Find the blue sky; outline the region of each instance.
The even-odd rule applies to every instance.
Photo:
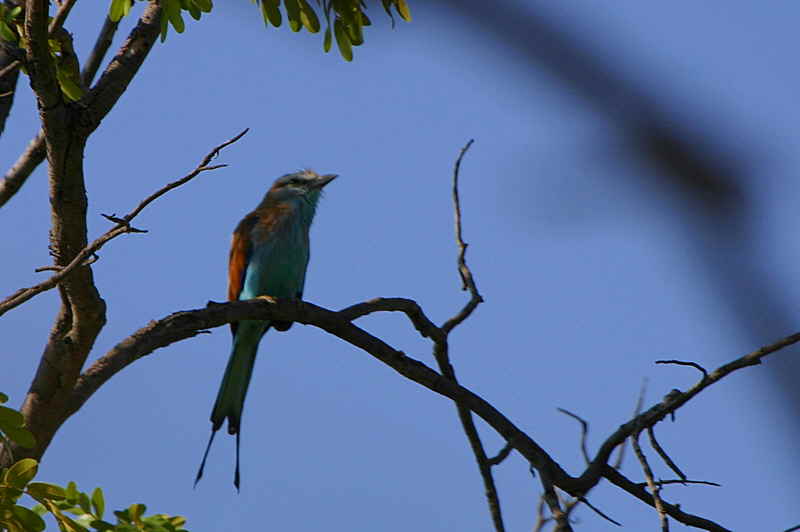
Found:
[[[655,366],[657,358],[694,359],[709,369],[796,331],[800,295],[798,211],[800,152],[797,5],[784,0],[765,6],[747,2],[615,2],[613,8],[576,0],[532,3],[526,8],[556,22],[658,101],[677,126],[744,160],[752,247],[739,249],[696,227],[698,216],[656,171],[629,155],[631,140],[612,118],[493,34],[430,2],[410,2],[415,21],[391,28],[377,5],[371,9],[374,24],[351,64],[322,51],[321,37],[265,28],[250,2],[218,2],[213,13],[155,47],[137,79],[91,140],[86,156],[90,239],[108,228],[100,213],[125,213],[149,193],[191,170],[210,148],[249,126],[252,131],[218,159],[231,167],[201,176],[148,208],[136,223],[150,233],[121,237],[104,248],[93,272],[108,307],[108,325],[99,337],[93,359],[152,319],[224,299],[229,233],[279,175],[304,167],[342,175],[329,188],[315,220],[305,298],[333,310],[376,296],[413,297],[437,323],[451,316],[466,301],[457,276],[449,189],[453,160],[469,138],[477,139],[462,166],[462,198],[470,264],[486,302],[451,338],[451,354],[461,381],[503,411],[574,474],[582,470],[578,426],[555,409],[566,408],[590,421],[590,451],[630,416],[644,378],[649,406],[673,388],[687,389],[698,377],[691,368]],[[105,488],[110,508],[143,501],[151,511],[186,515],[190,530],[490,530],[482,485],[452,404],[394,373],[358,350],[312,327],[296,326],[288,334],[269,334],[263,340],[243,423],[241,494],[233,489],[233,440],[220,433],[198,489],[191,486],[210,428],[208,417],[230,346],[227,327],[156,352],[114,377],[58,434],[41,467],[42,480]],[[743,370],[711,388],[656,430],[661,442],[690,478],[720,482],[724,487],[669,487],[665,498],[735,530],[783,530],[800,522],[797,502],[796,409],[777,388],[774,373],[795,374],[788,349],[760,367]],[[42,167],[0,214],[4,294],[42,279],[33,269],[46,264],[49,215],[46,176]],[[6,368],[0,386],[18,404],[27,388],[58,305],[50,291],[0,319]],[[521,457],[513,455],[495,470],[509,530],[531,529],[540,490]],[[659,520],[650,508],[604,483],[588,499],[630,530],[655,530]],[[0,147],[0,165],[8,168],[37,129],[35,106],[24,80]],[[416,359],[434,365],[429,347],[400,316],[379,314],[359,323]],[[717,281],[743,268],[778,292],[786,310],[780,319],[747,311],[758,308],[765,294],[745,291],[732,298]],[[80,54],[89,50],[105,12],[79,2],[68,23]],[[586,509],[580,509],[578,530],[616,530]],[[503,445],[490,429],[482,427],[489,453]],[[629,454],[623,472],[641,480],[638,466]],[[646,446],[658,476],[672,478]]]

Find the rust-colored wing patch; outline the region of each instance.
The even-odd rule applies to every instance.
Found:
[[[251,239],[251,232],[253,227],[257,222],[258,218],[255,213],[251,213],[244,218],[238,225],[233,234],[229,257],[228,280],[228,301],[237,301],[243,288],[246,273],[252,250]],[[231,330],[235,334],[238,323],[231,323]]]
[[[233,301],[238,300],[243,287],[245,276],[251,253],[251,231],[258,218],[253,212],[242,220],[238,225],[233,234],[229,258],[228,281],[228,300]]]

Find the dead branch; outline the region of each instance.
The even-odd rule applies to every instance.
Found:
[[[132,227],[130,223],[139,213],[151,203],[168,192],[186,183],[204,171],[214,170],[226,166],[222,165],[208,166],[209,161],[217,156],[222,149],[238,140],[250,130],[246,129],[233,138],[215,147],[206,155],[198,166],[184,177],[163,187],[142,201],[131,212],[120,218],[109,215],[102,215],[117,224],[100,237],[82,249],[68,265],[61,267],[57,266],[47,267],[47,269],[55,268],[58,272],[45,281],[29,288],[20,289],[9,297],[0,302],[0,316],[12,309],[26,302],[35,296],[56,286],[75,269],[92,263],[88,262],[95,253],[111,240],[123,234],[134,232],[144,232],[143,230]]]
[[[650,489],[654,504],[659,517],[662,532],[669,532],[669,524],[664,507],[664,503],[660,496],[661,486],[657,485],[648,462],[640,446],[639,441],[640,432],[637,431],[632,437],[631,441],[634,452],[638,459],[644,473],[647,485]]]
[[[584,419],[569,411],[565,409],[561,408],[557,408],[558,411],[576,420],[580,423],[581,427],[581,439],[580,443],[581,449],[582,454],[587,465],[591,462],[588,452],[587,447],[588,427],[588,423]]]

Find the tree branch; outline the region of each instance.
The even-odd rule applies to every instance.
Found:
[[[174,313],[160,320],[152,322],[121,342],[93,364],[79,377],[67,403],[68,413],[74,413],[107,381],[126,366],[158,349],[216,327],[235,321],[250,320],[294,321],[320,328],[366,352],[407,378],[466,407],[485,421],[530,462],[540,475],[544,472],[553,485],[575,497],[582,497],[604,477],[649,505],[655,505],[652,496],[641,486],[627,479],[606,463],[597,464],[598,458],[578,477],[571,477],[532,439],[489,403],[474,393],[415,359],[411,358],[351,323],[354,313],[351,309],[358,308],[358,316],[389,310],[411,310],[418,306],[415,302],[397,298],[357,304],[338,313],[306,302],[258,298],[221,304],[211,303],[207,308]],[[756,360],[800,340],[798,333],[740,358],[715,370],[709,377],[715,382],[733,371],[756,364]],[[619,429],[609,440],[622,443],[636,423],[640,429],[654,423],[679,406],[671,403],[656,405]],[[728,530],[709,520],[684,512],[677,506],[664,501],[663,507],[666,514],[684,524],[712,531]],[[687,392],[680,398],[683,404],[696,395],[686,398]]]
[[[46,155],[43,130],[40,130],[17,160],[6,173],[0,185],[0,207],[6,204],[21,188],[35,169],[45,159]],[[111,44],[119,23],[106,19],[100,31],[94,47],[84,67],[82,77],[83,85],[89,87],[99,67]]]
[[[645,476],[647,486],[650,488],[650,493],[652,497],[654,506],[658,514],[662,532],[669,532],[669,522],[667,518],[664,506],[664,502],[660,495],[661,486],[656,484],[652,471],[646,458],[641,448],[639,441],[640,432],[636,432],[631,439],[633,450],[639,461]]]
[[[732,531],[710,520],[682,511],[678,505],[674,505],[662,500],[663,509],[666,514],[685,525],[713,532],[732,532]],[[655,507],[655,502],[651,494],[646,491],[643,486],[633,482],[613,468],[609,466],[604,466],[603,476],[615,485],[649,505]]]
[[[61,92],[57,81],[54,63],[51,57],[48,42],[48,20],[49,4],[48,0],[26,0],[24,9],[25,15],[23,29],[26,46],[26,65],[32,88],[37,97],[40,113],[46,133],[49,120],[49,112],[53,107],[62,102]]]
[[[0,303],[0,314],[23,303],[42,291],[58,286],[62,299],[62,305],[32,384],[21,410],[29,428],[36,438],[37,448],[30,450],[13,446],[13,454],[18,457],[41,457],[56,431],[71,414],[67,409],[68,399],[96,337],[105,322],[105,304],[94,287],[91,271],[86,260],[109,241],[122,234],[138,231],[129,224],[145,207],[167,192],[187,182],[202,172],[219,168],[224,165],[209,166],[209,162],[225,147],[241,138],[246,131],[212,149],[203,159],[198,167],[186,176],[164,187],[144,200],[127,215],[121,218],[106,216],[117,224],[88,246],[85,241],[85,195],[80,182],[72,184],[83,196],[82,211],[70,216],[83,215],[78,221],[64,215],[62,209],[75,209],[76,205],[63,206],[61,201],[54,201],[54,233],[73,231],[69,239],[59,240],[52,236],[58,273],[36,286],[22,290]],[[84,246],[76,254],[65,254],[59,244],[73,244],[75,227],[83,227]],[[73,166],[65,176],[82,178],[81,168]],[[59,228],[62,223],[73,224],[73,227]],[[69,262],[64,261],[64,256],[72,256]],[[81,161],[72,161],[74,166]]]
[[[86,105],[86,126],[92,131],[97,128],[102,120],[113,107],[125,91],[143,63],[156,40],[160,32],[160,20],[162,9],[158,2],[150,2],[141,16],[137,25],[131,32],[96,84],[89,92],[85,99]]]
[[[623,425],[616,431],[602,444],[590,466],[581,477],[583,481],[593,477],[596,471],[604,467],[613,449],[622,443],[637,430],[653,426],[678,409],[708,387],[735,371],[747,367],[761,364],[763,358],[788,346],[800,342],[800,332],[788,336],[774,343],[752,352],[721,366],[699,381],[686,392],[677,391],[667,395],[662,402],[655,405]]]
[[[21,289],[0,302],[0,316],[31,299],[35,296],[56,286],[77,268],[87,265],[88,260],[109,241],[123,234],[134,232],[145,232],[131,226],[130,222],[145,208],[151,203],[168,192],[186,183],[201,173],[207,171],[224,167],[227,165],[219,165],[209,166],[210,161],[219,154],[222,149],[237,141],[250,130],[246,129],[233,138],[215,147],[205,156],[197,167],[184,177],[163,187],[142,201],[131,212],[120,218],[113,215],[103,215],[108,219],[117,224],[94,241],[83,248],[70,263],[62,267],[49,267],[45,269],[54,269],[58,272],[46,280],[32,287]]]

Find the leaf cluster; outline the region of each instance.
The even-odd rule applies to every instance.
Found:
[[[321,29],[320,17],[317,12],[318,8],[327,22],[323,40],[323,48],[325,52],[330,51],[334,38],[343,58],[347,61],[353,61],[353,48],[364,43],[363,28],[372,24],[366,13],[366,3],[362,0],[315,0],[316,8],[312,5],[312,0],[252,0],[259,8],[266,26],[280,27],[285,19],[293,32],[298,32],[304,29],[310,33],[319,33]],[[199,20],[202,14],[210,12],[213,8],[212,0],[160,0],[165,15],[161,18],[161,40],[165,41],[170,24],[178,34],[185,31],[183,12],[188,12],[195,20]],[[406,0],[381,0],[384,9],[394,25],[394,11],[405,21],[411,21],[410,10]],[[112,0],[108,16],[113,21],[117,21],[130,13],[134,0]]]
[[[10,42],[16,44],[18,41],[18,32],[16,28],[17,24],[21,22],[22,6],[13,6],[2,3],[4,4],[0,4],[0,40]]]
[[[184,517],[161,514],[145,516],[146,506],[142,504],[134,504],[124,510],[113,512],[117,523],[112,523],[104,520],[105,502],[102,489],[97,487],[89,494],[79,491],[75,482],[69,482],[66,487],[44,482],[33,481],[38,471],[38,462],[30,457],[15,462],[11,467],[0,471],[0,529],[12,532],[42,532],[47,526],[42,517],[49,514],[54,518],[62,532],[87,532],[91,530],[121,532],[187,532],[183,527],[186,521]],[[0,405],[0,428],[5,450],[9,448],[9,440],[24,447],[35,447],[35,438],[23,425],[21,412]],[[24,494],[38,502],[32,509],[17,503]],[[5,403],[9,398],[0,392],[0,402]]]

